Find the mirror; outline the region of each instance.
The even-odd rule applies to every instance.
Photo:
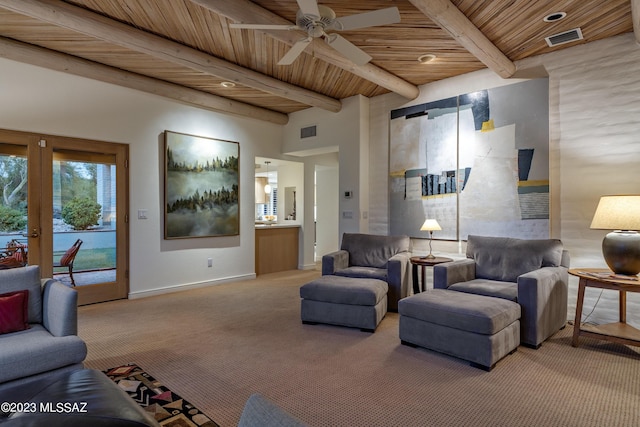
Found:
[[[285,187],[285,205],[284,203],[285,209],[284,213],[285,215],[285,220],[296,220],[296,187]]]

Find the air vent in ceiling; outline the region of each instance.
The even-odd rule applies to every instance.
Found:
[[[576,28],[571,30],[556,34],[545,38],[546,42],[550,47],[554,47],[563,44],[584,39],[580,28]]]
[[[302,139],[309,138],[317,136],[317,128],[316,124],[311,126],[305,127],[300,129],[300,138]]]

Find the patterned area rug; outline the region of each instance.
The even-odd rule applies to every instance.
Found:
[[[143,409],[151,414],[162,426],[179,427],[220,427],[190,403],[164,386],[138,366],[134,364],[129,364],[102,371],[131,396]]]

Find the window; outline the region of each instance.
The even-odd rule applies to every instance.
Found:
[[[262,205],[262,214],[265,215],[277,215],[277,188],[272,186],[272,190],[268,197],[269,197],[268,203]]]

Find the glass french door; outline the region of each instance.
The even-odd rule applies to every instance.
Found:
[[[42,277],[53,277],[78,290],[79,305],[128,297],[128,202],[127,167],[128,146],[120,144],[0,130],[0,192],[0,247],[21,245],[26,252],[28,265],[39,265]]]

